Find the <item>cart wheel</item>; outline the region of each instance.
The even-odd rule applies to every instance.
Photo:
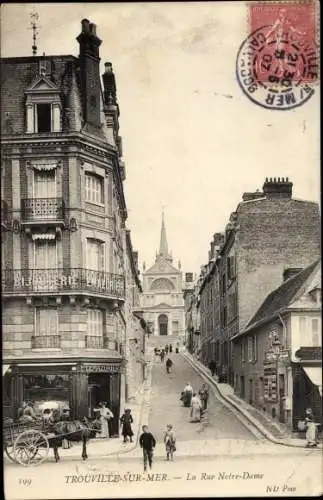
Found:
[[[14,445],[12,444],[6,444],[4,450],[7,456],[11,461],[16,462],[14,452]]]
[[[16,461],[22,465],[26,466],[31,465],[38,465],[43,462],[47,458],[49,451],[49,444],[47,439],[45,435],[39,431],[35,430],[27,430],[19,435],[16,439],[14,443],[14,456]]]

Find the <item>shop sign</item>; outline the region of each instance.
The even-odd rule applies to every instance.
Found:
[[[82,372],[89,373],[119,373],[121,370],[120,364],[95,364],[91,365],[82,365],[81,370]]]

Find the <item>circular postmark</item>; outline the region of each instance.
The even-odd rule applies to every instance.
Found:
[[[236,66],[236,73],[239,84],[246,96],[253,102],[263,107],[274,110],[287,110],[300,106],[309,100],[315,92],[314,84],[318,82],[318,56],[315,42],[310,42],[298,33],[288,32],[276,35],[269,34],[271,26],[265,26],[256,30],[245,39],[238,52]]]

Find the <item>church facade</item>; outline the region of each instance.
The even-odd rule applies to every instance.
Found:
[[[165,222],[163,213],[159,251],[156,255],[155,263],[149,269],[144,271],[142,276],[143,292],[141,297],[142,301],[142,308],[147,325],[154,336],[170,336],[183,338],[185,333],[185,322],[184,303],[182,287],[182,274],[180,261],[177,268],[173,266],[173,259],[171,253],[169,253],[167,240]]]

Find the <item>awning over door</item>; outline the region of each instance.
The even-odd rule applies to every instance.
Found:
[[[3,365],[3,376],[6,374],[10,367],[10,365]]]
[[[320,367],[303,367],[304,370],[306,374],[313,384],[318,387],[321,397],[322,395],[322,368]]]

